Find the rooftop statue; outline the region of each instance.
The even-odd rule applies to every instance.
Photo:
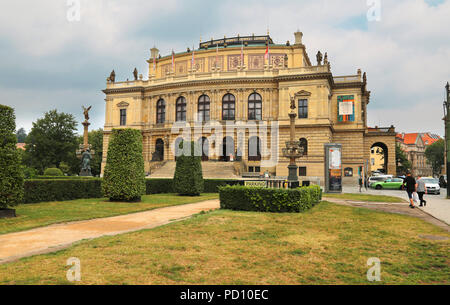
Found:
[[[85,116],[85,120],[88,121],[89,119],[89,111],[91,110],[92,106],[90,106],[87,108],[86,109],[83,105],[82,107],[84,116]]]
[[[133,72],[134,78],[136,80],[138,80],[138,72],[136,67]]]
[[[323,56],[322,58],[322,53],[319,51],[321,50],[319,50],[316,56],[317,61],[317,65],[321,65],[322,60]]]
[[[114,83],[115,81],[115,75],[116,77],[115,72],[114,70],[113,70],[110,75],[109,80]]]

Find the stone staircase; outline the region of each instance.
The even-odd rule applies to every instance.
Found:
[[[202,162],[203,177],[207,179],[235,179],[240,177],[236,175],[234,167],[232,162],[223,162],[211,161]],[[176,166],[176,161],[166,161],[164,165],[159,168],[154,169],[150,174],[149,178],[173,178]]]

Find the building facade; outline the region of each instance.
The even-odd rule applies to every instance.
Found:
[[[162,161],[174,160],[178,152],[178,144],[185,138],[202,143],[202,157],[204,161],[236,162],[238,172],[266,172],[278,176],[288,176],[288,159],[282,156],[282,150],[289,139],[289,111],[291,98],[295,99],[297,115],[296,122],[296,136],[305,150],[305,155],[298,161],[300,179],[324,181],[324,143],[339,143],[343,145],[342,162],[344,181],[355,183],[359,172],[369,165],[371,148],[381,143],[386,149],[386,168],[388,173],[395,174],[395,128],[367,128],[367,106],[370,100],[366,76],[358,69],[356,74],[347,76],[333,76],[327,54],[318,53],[313,64],[302,41],[302,32],[295,32],[295,44],[274,44],[269,35],[227,38],[200,43],[198,49],[161,57],[156,47],[150,51],[148,80],[134,72],[134,80],[116,82],[114,73],[108,78],[105,93],[106,108],[104,132],[104,149],[102,170],[106,161],[109,138],[113,128],[135,128],[142,131],[146,172],[151,172],[155,165]]]
[[[413,175],[418,176],[433,176],[433,170],[431,164],[426,160],[425,153],[426,147],[432,144],[441,139],[438,135],[427,133],[400,133],[396,135],[396,140],[400,147],[405,153],[412,166],[411,171]]]

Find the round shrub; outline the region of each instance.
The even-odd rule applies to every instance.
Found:
[[[16,149],[15,122],[14,109],[0,104],[0,208],[4,209],[5,208],[14,206],[22,201],[23,195],[24,176],[21,161],[20,152]]]
[[[104,195],[112,201],[118,201],[133,202],[140,201],[142,195],[146,192],[144,165],[142,139],[142,135],[139,130],[131,129],[114,129],[112,132],[107,154],[107,159],[104,171],[104,177],[102,185]]]
[[[198,196],[203,192],[204,188],[204,183],[203,179],[201,161],[201,157],[195,154],[196,144],[193,142],[182,143],[185,145],[191,145],[190,149],[183,149],[183,152],[181,156],[177,157],[175,173],[174,174],[173,185],[175,192],[181,195]],[[197,148],[197,152],[200,151],[198,146]]]
[[[44,176],[64,176],[63,172],[58,168],[47,168],[44,172]]]

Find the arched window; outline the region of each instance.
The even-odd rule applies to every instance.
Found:
[[[254,93],[249,96],[248,103],[248,120],[261,120],[262,118],[262,100],[261,96],[257,93]]]
[[[256,136],[253,136],[249,138],[248,143],[248,160],[251,161],[260,161],[261,159],[261,143],[260,138]]]
[[[164,123],[165,121],[165,103],[164,99],[159,99],[157,103],[157,123]]]
[[[209,121],[210,119],[210,100],[209,96],[205,95],[203,95],[199,97],[198,104],[198,121],[203,122]]]
[[[307,139],[303,138],[302,137],[299,141],[300,143],[300,147],[303,147],[303,153],[305,156],[308,155],[308,143]]]
[[[186,99],[182,96],[181,96],[177,99],[176,104],[176,121],[186,121]]]
[[[222,120],[235,120],[235,99],[234,95],[230,94],[226,94],[223,98],[222,103]]]

